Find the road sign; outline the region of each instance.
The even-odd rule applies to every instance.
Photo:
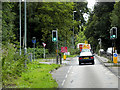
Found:
[[[114,57],[117,57],[117,54],[115,52]]]
[[[67,52],[67,47],[61,47],[61,51],[62,53]]]
[[[45,48],[46,44],[44,43],[42,43]]]
[[[36,43],[36,40],[32,40],[32,43]]]
[[[118,56],[115,52],[113,55],[113,62],[116,63],[117,63],[117,58],[118,60],[117,56]]]

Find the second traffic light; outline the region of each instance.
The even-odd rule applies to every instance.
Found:
[[[57,42],[58,40],[57,30],[53,30],[52,33],[52,40],[53,42]]]
[[[110,39],[117,39],[117,28],[116,27],[112,27],[110,30]]]

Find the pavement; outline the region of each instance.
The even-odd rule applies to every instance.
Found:
[[[120,67],[117,66],[117,65],[120,65],[120,55],[118,55],[118,60],[119,62],[117,64],[114,64],[114,63],[107,63],[108,62],[108,59],[102,56],[99,56],[97,54],[95,54],[95,57],[97,57],[98,59],[105,67],[107,67],[111,72],[114,73],[118,78],[120,78]],[[115,66],[116,65],[116,66]]]

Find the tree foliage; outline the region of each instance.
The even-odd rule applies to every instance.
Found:
[[[95,50],[98,44],[99,46],[98,41],[98,39],[101,38],[102,40],[102,48],[106,49],[105,50],[109,47],[111,47],[112,43],[111,45],[111,41],[109,36],[110,36],[109,30],[110,32],[111,25],[110,18],[110,14],[114,8],[114,3],[112,2],[97,2],[97,3],[94,8],[94,11],[90,14],[90,18],[87,24],[87,27],[85,31],[85,35],[90,42],[94,48]]]
[[[120,39],[120,33],[119,35],[120,29],[120,24],[119,26],[120,20],[120,13],[119,15],[120,11],[120,0],[118,3],[117,1],[114,5],[114,9],[111,13],[110,16],[111,26],[113,27],[117,27],[117,39],[115,41],[116,45],[115,45],[118,51],[119,54],[120,52],[120,45],[119,47],[120,43],[119,41]]]
[[[7,42],[7,43],[10,42],[14,42],[14,41],[16,38],[14,33],[15,29],[14,30],[15,25],[14,24],[15,16],[15,12],[13,12],[14,3],[11,3],[6,2],[2,3],[2,38],[3,44]]]

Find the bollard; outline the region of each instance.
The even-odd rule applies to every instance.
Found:
[[[64,52],[64,54],[63,59],[66,60],[66,56]]]

